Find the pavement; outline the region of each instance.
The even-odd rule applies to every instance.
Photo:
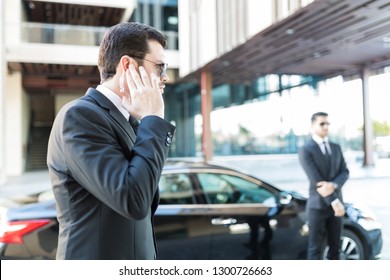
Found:
[[[307,181],[307,178],[300,165],[297,154],[281,154],[277,155],[230,156],[226,157],[215,157],[213,161],[231,165],[254,174],[266,180],[277,182],[282,182]],[[346,152],[344,155],[350,174],[350,178],[356,179],[357,178],[380,177],[390,177],[390,158],[374,158],[374,166],[363,166],[362,159],[362,154],[358,152]]]

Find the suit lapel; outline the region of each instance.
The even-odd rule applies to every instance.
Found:
[[[123,128],[134,144],[136,139],[136,136],[134,132],[129,123],[115,106],[112,102],[101,93],[95,89],[91,88],[89,88],[86,94],[87,95],[95,100],[99,106],[103,108],[108,110],[113,119]]]
[[[329,167],[329,163],[318,144],[312,139],[311,138],[311,143],[313,148],[315,152],[314,154],[317,159],[316,160],[317,163],[319,163],[319,167],[321,172],[323,175],[323,176],[328,177],[330,169]],[[330,158],[332,158],[331,156]]]
[[[312,145],[314,150],[315,150],[315,152],[316,156],[322,160],[325,160],[325,158],[324,154],[323,154],[321,149],[319,145],[312,139],[311,142]]]
[[[330,167],[330,174],[332,173],[335,168],[337,162],[338,154],[338,150],[336,146],[337,145],[335,145],[331,142],[329,142],[330,147],[331,151],[331,155],[332,155],[330,158],[331,162]]]

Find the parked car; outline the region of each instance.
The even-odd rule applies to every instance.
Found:
[[[307,197],[293,191],[282,190],[264,181],[237,170],[218,165],[198,162],[167,161],[160,182],[160,204],[155,217],[155,227],[159,259],[302,259],[306,258],[308,228],[305,215],[305,206]],[[55,203],[52,197],[43,201],[3,210],[0,220],[0,259],[55,259],[58,231],[59,226],[56,217]],[[346,202],[346,213],[343,219],[344,227],[341,246],[343,259],[376,259],[380,257],[382,245],[381,226],[369,209],[364,209]],[[325,257],[327,249],[324,243],[323,254]]]

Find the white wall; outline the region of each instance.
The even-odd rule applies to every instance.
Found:
[[[6,76],[5,105],[4,107],[5,111],[4,119],[5,133],[5,176],[16,176],[21,175],[24,171],[26,156],[27,140],[28,134],[27,136],[29,121],[29,104],[28,97],[22,86],[22,76],[20,72],[15,72]]]
[[[99,47],[91,46],[56,45],[52,44],[23,43],[23,44],[11,45],[7,43],[7,50],[6,57],[7,61],[12,62],[44,63],[57,64],[84,65],[97,65],[98,53]]]
[[[313,0],[232,0],[178,0],[179,16],[179,36],[180,62],[179,75],[183,77],[201,68],[209,62],[215,59],[241,44],[256,34],[293,13],[302,6],[304,6],[313,1]]]
[[[87,5],[103,7],[127,8],[133,8],[134,10],[136,0],[116,0],[112,1],[102,0],[36,0],[34,1],[39,1],[57,3],[75,4],[78,5]],[[11,0],[14,1],[16,0]]]
[[[22,5],[22,1],[6,0],[0,0],[3,2],[5,1],[4,6],[5,4],[5,27],[6,25],[5,32],[6,44],[16,44],[20,43],[21,35],[21,23],[24,18],[23,13]]]
[[[5,2],[0,0],[0,186],[6,180],[5,171],[5,129],[4,125],[5,125],[4,119],[5,113],[4,109],[5,91],[5,76],[1,73],[6,73],[5,47]]]
[[[190,72],[190,57],[191,53],[190,44],[190,18],[189,20],[190,15],[190,11],[187,5],[188,1],[184,0],[178,0],[178,15],[179,22],[178,26],[179,30],[179,59],[181,62],[179,69],[179,76],[184,76]]]
[[[217,37],[216,8],[216,0],[201,0],[202,5],[199,6],[198,17],[198,36],[192,39],[193,42],[196,42],[196,46],[199,52],[198,55],[198,65],[204,65],[206,64],[217,56]]]
[[[62,92],[64,93],[59,92],[55,97],[55,115],[57,115],[57,114],[62,107],[67,103],[84,95],[86,93],[81,91],[79,92],[75,91],[70,93],[68,92]]]
[[[1,68],[5,70],[1,72],[3,83],[1,90],[2,100],[2,113],[1,117],[2,125],[2,147],[3,151],[2,158],[3,163],[2,174],[3,179],[9,176],[16,176],[23,173],[25,164],[26,156],[25,151],[27,143],[27,132],[25,130],[28,125],[29,117],[25,112],[23,108],[28,102],[27,96],[22,88],[22,78],[20,72],[16,72],[11,74],[7,73],[6,68]],[[23,9],[21,7],[23,1],[6,1],[2,0],[3,10],[4,8],[2,20],[4,35],[4,41],[7,45],[3,45],[5,57],[5,66],[7,62],[6,57],[8,50],[7,44],[18,44],[20,41],[20,24],[25,16],[22,13]]]
[[[264,0],[260,1],[256,0],[247,0],[248,5],[247,6],[247,34],[249,38],[270,26],[275,20],[274,15],[274,11],[273,0]]]

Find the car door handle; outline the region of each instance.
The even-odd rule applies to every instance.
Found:
[[[215,218],[211,220],[211,223],[214,225],[227,225],[236,224],[237,222],[237,220],[233,218],[229,218],[225,219],[221,218]]]

